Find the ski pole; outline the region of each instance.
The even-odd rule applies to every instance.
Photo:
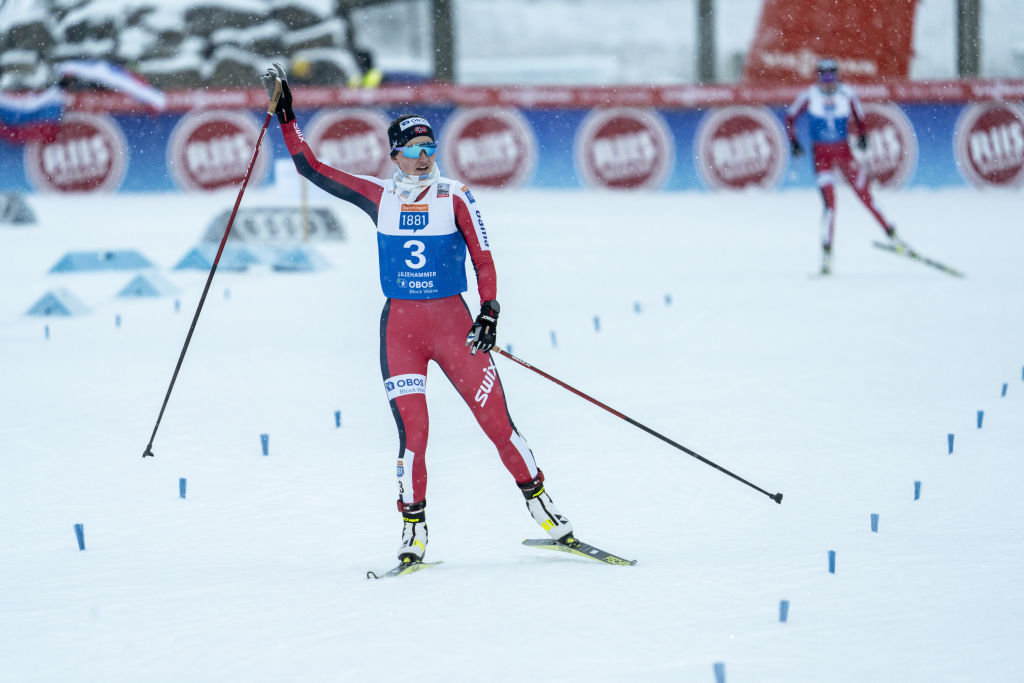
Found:
[[[499,354],[540,375],[567,390],[581,397],[638,428],[733,478],[766,495],[780,505],[783,497],[782,492],[772,494],[715,463],[692,450],[676,442],[594,398],[580,391],[499,347],[495,346],[493,350]]]
[[[179,356],[151,435],[142,457],[155,457],[152,446],[186,353],[212,282],[242,198],[258,155],[262,140],[277,106],[278,102],[283,90],[280,79],[277,79],[265,120],[261,129],[251,158],[213,262],[196,310]]]

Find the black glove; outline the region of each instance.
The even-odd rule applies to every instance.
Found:
[[[277,61],[259,78],[268,93],[268,98],[273,99],[276,81],[281,80],[282,92],[275,110],[279,122],[283,125],[295,119],[292,107],[292,97],[286,79],[286,73],[284,68]]]
[[[477,351],[488,352],[492,350],[496,342],[496,323],[500,311],[500,307],[497,301],[492,300],[483,302],[480,313],[469,331],[465,345],[470,347],[470,353],[474,355]]]
[[[859,133],[857,141],[857,145],[858,149],[863,150],[867,150],[867,137],[865,133]]]
[[[794,158],[798,158],[802,156],[804,152],[803,148],[797,139],[791,139],[791,153]]]

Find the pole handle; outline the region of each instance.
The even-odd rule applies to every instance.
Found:
[[[273,95],[271,96],[269,106],[267,112],[269,114],[275,114],[277,106],[283,91],[281,79],[279,78],[275,78],[275,85]]]

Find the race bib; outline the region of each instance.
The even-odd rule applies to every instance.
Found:
[[[415,231],[425,229],[429,223],[429,206],[425,204],[402,204],[399,220],[399,229]]]

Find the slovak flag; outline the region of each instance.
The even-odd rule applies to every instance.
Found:
[[[0,92],[0,140],[18,144],[24,144],[34,142],[51,142],[55,140],[60,127],[65,98],[63,90],[56,86],[52,86],[43,91],[19,94]]]
[[[56,65],[60,76],[98,85],[113,90],[123,92],[135,99],[150,105],[157,110],[163,110],[166,106],[167,97],[164,92],[153,86],[140,76],[113,63],[101,60],[67,60]]]

